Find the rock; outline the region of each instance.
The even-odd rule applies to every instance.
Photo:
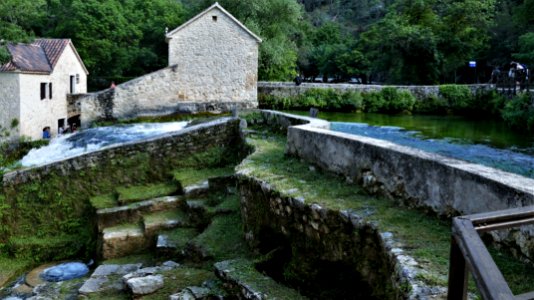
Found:
[[[150,294],[163,287],[164,283],[163,276],[161,275],[151,275],[144,277],[140,277],[129,279],[126,283],[131,290],[134,295],[145,295]]]
[[[84,295],[100,292],[106,290],[122,290],[123,286],[121,276],[131,273],[138,270],[142,264],[134,264],[118,265],[110,264],[108,265],[100,265],[92,274],[90,279],[83,284],[78,291],[81,294],[86,294]]]
[[[41,273],[41,276],[44,280],[54,282],[63,281],[77,278],[85,276],[89,272],[89,268],[83,263],[77,262],[71,262],[67,263],[63,263],[46,269]]]
[[[192,287],[188,287],[187,289],[192,293],[196,300],[197,299],[201,299],[208,296],[210,292],[210,289],[203,287],[194,286]]]
[[[194,300],[196,299],[192,293],[189,290],[185,289],[178,293],[174,294],[169,297],[169,300]]]
[[[161,264],[162,267],[167,270],[175,269],[180,267],[180,264],[173,261],[167,261]]]

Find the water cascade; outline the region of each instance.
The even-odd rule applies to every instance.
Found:
[[[91,128],[76,133],[63,135],[53,139],[48,146],[31,150],[21,161],[22,166],[26,167],[42,165],[72,157],[102,149],[102,148],[140,140],[155,137],[182,130],[189,122],[182,122],[154,123],[145,123],[126,125],[119,125],[104,127]]]

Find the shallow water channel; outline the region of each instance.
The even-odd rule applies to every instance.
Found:
[[[534,178],[534,136],[511,130],[502,122],[487,120],[471,120],[456,116],[395,115],[368,114],[358,113],[329,113],[321,112],[318,117],[332,122],[331,130],[376,138],[427,151],[496,168],[529,177]],[[308,113],[292,111],[291,113],[305,115]]]

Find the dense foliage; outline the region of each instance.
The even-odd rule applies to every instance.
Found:
[[[365,0],[359,1],[337,0],[330,1],[318,0],[220,0],[223,6],[263,39],[260,49],[259,75],[261,80],[291,80],[298,72],[309,80],[319,77],[331,81],[345,81],[351,78],[389,83],[429,84],[486,81],[493,67],[506,68],[512,58],[528,65],[534,65],[534,0]],[[6,61],[9,57],[3,46],[8,42],[28,41],[34,36],[72,38],[91,73],[90,84],[93,88],[101,88],[113,80],[122,81],[166,66],[167,48],[164,39],[165,28],[172,29],[212,4],[213,0],[150,0],[5,0],[0,2],[0,61]],[[468,60],[476,60],[478,64],[477,72],[467,67]]]

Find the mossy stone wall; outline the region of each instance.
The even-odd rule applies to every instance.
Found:
[[[43,166],[5,174],[0,202],[0,252],[7,252],[16,257],[31,256],[37,260],[62,259],[81,251],[88,255],[94,254],[94,240],[96,228],[89,202],[91,196],[113,192],[116,187],[172,181],[172,171],[184,167],[215,167],[238,161],[245,155],[244,145],[239,129],[239,120],[226,118],[194,126],[181,131],[161,137],[104,149],[99,151]],[[44,250],[39,253],[30,250],[38,247]],[[70,245],[74,250],[66,250]]]
[[[363,220],[360,216],[348,211],[338,211],[324,208],[316,204],[308,204],[302,199],[285,196],[265,182],[242,173],[238,173],[238,179],[241,203],[241,209],[246,239],[251,247],[263,254],[286,252],[286,260],[282,271],[285,282],[302,290],[319,293],[329,287],[368,299],[402,299],[406,294],[402,287],[404,282],[396,271],[394,258],[389,254],[377,228],[372,224]]]

